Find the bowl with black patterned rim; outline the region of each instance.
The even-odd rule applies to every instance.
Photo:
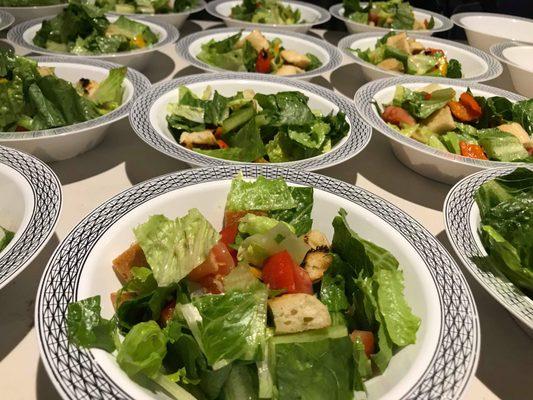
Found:
[[[432,16],[436,24],[433,28],[425,30],[408,30],[400,29],[409,35],[413,34],[430,35],[434,33],[448,31],[453,27],[452,21],[446,17],[440,14],[426,10],[412,7],[415,19],[423,21],[426,20],[430,20]],[[354,21],[344,16],[344,7],[342,3],[331,6],[329,9],[330,14],[334,17],[344,22],[349,33],[358,33],[363,32],[378,31],[384,34],[394,29],[390,28],[372,26]],[[363,7],[367,5],[367,3],[360,3]]]
[[[151,86],[149,81],[143,74],[129,67],[123,85],[124,89],[123,102],[121,106],[106,114],[94,119],[79,123],[51,129],[21,132],[0,132],[0,144],[18,149],[36,156],[46,162],[68,159],[87,151],[99,144],[111,124],[125,118],[128,114],[134,101]],[[58,57],[32,57],[40,66],[53,67],[57,76],[70,82],[75,83],[81,78],[91,79],[99,82],[105,79],[111,69],[121,67],[121,65],[99,60],[77,59]]]
[[[431,399],[438,398],[457,399],[462,395],[468,382],[474,375],[478,360],[480,340],[479,323],[475,303],[464,277],[450,255],[424,227],[392,204],[365,190],[335,179],[301,170],[261,165],[228,165],[211,168],[191,169],[165,175],[145,182],[124,191],[103,204],[88,215],[70,232],[52,256],[42,276],[36,299],[35,320],[42,359],[50,378],[64,399],[90,398],[94,399],[115,398],[140,400],[161,397],[138,386],[121,371],[110,354],[97,349],[91,350],[80,349],[68,344],[65,322],[66,310],[69,303],[94,295],[102,295],[102,313],[106,318],[114,314],[108,293],[121,287],[110,266],[111,260],[134,240],[132,228],[154,214],[165,214],[170,217],[184,214],[190,208],[197,207],[216,228],[221,228],[225,199],[233,177],[241,171],[246,179],[262,176],[269,178],[283,177],[288,184],[314,187],[314,206],[312,215],[315,227],[330,237],[333,233],[331,222],[340,207],[347,210],[349,224],[361,235],[392,252],[399,261],[405,277],[405,295],[415,314],[422,318],[416,344],[405,347],[394,355],[385,373],[366,382],[370,399]]]
[[[236,6],[242,4],[242,0],[215,0],[208,3],[206,7],[206,11],[213,16],[223,20],[225,24],[229,27],[256,28],[269,27],[274,28],[279,30],[290,31],[305,33],[314,26],[327,22],[331,17],[328,11],[309,2],[295,1],[280,1],[284,5],[301,11],[301,18],[304,22],[293,24],[273,24],[257,23],[239,20],[230,17],[231,9]]]
[[[147,26],[158,36],[158,40],[154,45],[139,49],[112,53],[94,54],[75,54],[67,52],[54,51],[36,45],[32,42],[36,34],[41,27],[43,21],[51,19],[50,17],[40,17],[16,25],[9,30],[6,38],[15,45],[29,52],[49,56],[60,56],[74,60],[78,59],[87,60],[100,60],[117,63],[122,65],[141,70],[148,65],[152,56],[155,51],[162,50],[175,43],[179,37],[179,32],[177,28],[170,24],[164,22],[154,21],[137,17],[131,19]],[[119,17],[116,15],[108,15],[107,19],[112,22],[116,21]]]
[[[517,162],[504,162],[476,159],[446,152],[436,149],[403,135],[391,127],[382,119],[373,103],[374,102],[380,105],[391,102],[397,85],[401,85],[411,89],[419,89],[431,84],[437,84],[444,88],[451,87],[459,94],[465,91],[469,88],[473,94],[487,97],[494,96],[502,96],[513,102],[524,100],[523,96],[497,88],[473,82],[467,82],[455,79],[443,78],[402,76],[394,78],[386,78],[370,82],[359,88],[355,95],[354,100],[359,114],[376,130],[389,138],[393,151],[398,159],[409,168],[422,175],[435,180],[450,184],[454,184],[461,179],[479,170],[498,167],[528,165],[527,163]]]
[[[287,76],[288,77],[308,80],[313,77],[322,75],[338,68],[342,63],[342,53],[335,47],[323,40],[309,35],[269,28],[259,28],[260,32],[270,41],[276,38],[282,39],[281,46],[287,50],[294,50],[301,54],[310,53],[314,55],[322,62],[321,66],[313,70],[298,74]],[[211,40],[219,41],[236,34],[242,30],[242,39],[253,30],[249,29],[244,30],[237,28],[221,28],[202,31],[187,36],[176,44],[176,50],[178,55],[193,65],[201,69],[213,72],[223,72],[227,70],[206,63],[200,60],[197,56],[201,50],[201,46]]]
[[[533,44],[527,44],[514,41],[507,41],[492,45],[489,50],[491,54],[503,64],[507,69],[511,78],[515,91],[520,94],[530,98],[533,98]]]
[[[440,49],[444,51],[448,60],[455,59],[461,63],[462,75],[462,80],[477,82],[487,81],[495,78],[502,74],[503,68],[499,61],[490,55],[480,50],[454,41],[416,34],[409,34],[408,38],[416,40],[426,48]],[[341,39],[337,45],[338,49],[342,51],[352,60],[359,65],[368,80],[374,80],[382,78],[407,75],[402,72],[387,70],[362,59],[349,49],[358,49],[365,50],[369,48],[374,49],[376,45],[376,41],[380,39],[385,35],[381,32],[370,32],[366,33],[360,33],[347,36]]]
[[[0,9],[0,31],[7,29],[9,27],[14,23],[15,19],[11,14],[7,12]]]
[[[13,237],[9,243],[0,253],[0,289],[4,287],[27,267],[47,243],[54,231],[62,208],[62,194],[61,183],[53,171],[46,165],[39,160],[25,153],[5,147],[0,146],[0,200],[0,226],[14,233]]]
[[[274,164],[278,166],[287,166],[309,170],[316,170],[326,168],[344,162],[358,154],[369,142],[371,135],[371,128],[359,118],[352,102],[343,96],[321,86],[298,80],[264,74],[234,73],[192,75],[157,84],[141,96],[135,103],[130,114],[130,123],[137,135],[156,150],[194,166],[211,166],[244,163],[207,156],[188,149],[176,142],[169,130],[166,122],[167,104],[178,100],[178,88],[183,85],[200,95],[208,86],[226,96],[232,96],[245,89],[252,89],[256,92],[268,94],[284,91],[299,91],[309,97],[309,104],[311,109],[320,111],[325,115],[331,111],[343,111],[351,128],[347,135],[328,152],[311,158],[296,161]]]
[[[471,175],[458,182],[450,191],[445,199],[443,211],[446,232],[449,240],[454,250],[464,265],[481,286],[504,307],[533,334],[533,300],[525,294],[505,277],[496,275],[491,272],[481,270],[471,259],[475,257],[486,256],[487,252],[482,243],[478,231],[480,220],[479,209],[475,201],[474,196],[479,187],[484,183],[511,172],[516,168],[504,167],[485,170]],[[533,165],[527,168],[533,170]]]

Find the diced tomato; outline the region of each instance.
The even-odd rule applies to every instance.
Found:
[[[354,340],[358,337],[360,338],[364,346],[364,349],[367,356],[369,356],[375,352],[375,341],[373,333],[369,331],[355,330],[350,334],[351,341],[356,341]]]
[[[112,262],[112,267],[117,276],[123,285],[131,279],[131,269],[134,267],[148,267],[148,263],[146,259],[145,255],[141,247],[136,243],[134,243],[125,251],[115,258]]]
[[[482,114],[482,108],[471,94],[467,92],[465,92],[460,95],[460,102],[468,109],[470,114],[478,119]]]
[[[266,216],[266,212],[262,211],[253,211],[246,210],[242,211],[225,211],[224,220],[224,227],[234,224],[239,222],[241,218],[250,213],[253,214],[262,216]]]
[[[482,147],[476,144],[469,144],[463,141],[462,141],[458,144],[460,145],[461,155],[471,158],[486,160],[488,159],[483,150]]]
[[[235,264],[233,259],[226,245],[220,240],[211,250],[206,260],[201,264],[190,272],[188,276],[190,280],[198,282],[203,278],[209,275],[220,275],[225,276],[234,268]]]
[[[173,300],[167,304],[161,311],[160,316],[160,323],[164,326],[166,326],[169,320],[170,321],[171,320],[175,310],[176,304],[175,300]]]
[[[461,102],[453,101],[449,101],[448,105],[454,117],[459,120],[463,122],[470,122],[475,120],[479,117],[470,113],[468,108],[466,108]]]
[[[370,11],[368,15],[368,22],[373,22],[375,26],[378,26],[379,20],[379,15],[376,13],[372,11]]]
[[[220,149],[225,149],[229,147],[229,145],[224,141],[222,139],[218,139],[217,142],[218,145]]]
[[[444,54],[444,51],[440,49],[432,48],[427,48],[424,50],[424,54],[427,55],[434,55],[438,53],[443,54]]]
[[[29,130],[21,126],[19,126],[17,125],[15,129],[16,132],[25,132]]]
[[[267,50],[261,50],[258,55],[255,66],[256,72],[261,73],[270,73],[271,69],[271,65],[270,62],[271,58]]]
[[[299,266],[295,265],[294,277],[295,285],[295,289],[296,293],[302,293],[313,294],[312,282],[307,271]]]
[[[262,277],[264,282],[269,285],[270,288],[275,290],[284,289],[289,293],[296,293],[295,274],[295,266],[291,256],[286,250],[273,255],[266,260],[263,267],[263,273]]]
[[[223,131],[222,127],[218,126],[220,127],[217,127],[214,134],[217,139],[220,139],[222,135]]]
[[[400,107],[388,105],[384,110],[382,114],[382,117],[385,121],[401,127],[401,124],[403,124],[411,126],[416,124],[416,121],[414,119],[407,111]]]
[[[234,243],[238,232],[238,223],[233,223],[233,224],[225,226],[220,232],[221,238],[220,240],[227,246],[228,246]]]
[[[222,275],[217,274],[215,275],[210,275],[206,276],[199,281],[198,283],[208,292],[214,294],[219,294],[223,292],[223,281],[222,283],[223,278]]]

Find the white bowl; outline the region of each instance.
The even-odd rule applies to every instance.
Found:
[[[520,43],[511,41],[507,42],[503,42],[491,46],[490,49],[491,54],[507,66],[515,91],[520,94],[530,98],[533,98],[533,45],[524,45]]]
[[[150,87],[150,83],[144,75],[128,67],[127,75],[124,81],[124,92],[122,105],[106,115],[84,122],[57,128],[37,131],[23,132],[0,132],[0,144],[18,149],[34,155],[46,162],[62,160],[74,157],[91,149],[101,142],[107,130],[111,124],[127,116],[134,100]],[[76,59],[59,57],[35,57],[34,59],[42,66],[54,67],[57,76],[75,84],[81,77],[100,81],[107,77],[109,70],[121,66],[104,61]]]
[[[506,278],[481,269],[472,261],[472,257],[486,256],[487,254],[479,235],[478,230],[480,223],[480,216],[479,209],[474,199],[474,194],[483,183],[511,172],[516,168],[505,167],[485,170],[469,176],[457,183],[448,194],[445,200],[443,209],[446,232],[449,240],[454,250],[470,273],[487,292],[513,315],[525,328],[528,333],[533,336],[533,300],[526,295]],[[531,164],[528,168],[532,169]]]
[[[199,0],[197,5],[187,10],[180,12],[159,13],[153,14],[131,13],[127,13],[109,12],[110,15],[123,15],[129,18],[133,18],[146,19],[151,21],[164,23],[172,25],[179,29],[185,22],[189,16],[194,13],[202,11],[205,7],[206,3],[202,0]]]
[[[340,66],[342,62],[342,53],[335,47],[323,40],[307,35],[294,32],[261,28],[261,32],[270,41],[276,38],[282,39],[282,46],[289,50],[294,50],[303,54],[310,53],[314,55],[322,62],[322,66],[314,70],[294,75],[288,76],[288,78],[295,78],[308,80],[316,76],[320,76],[326,73],[334,70]],[[193,65],[204,70],[214,72],[232,72],[208,64],[198,59],[197,56],[201,50],[201,46],[213,39],[219,41],[238,33],[242,29],[234,28],[224,28],[220,29],[201,31],[187,36],[176,44],[177,54]],[[252,29],[242,30],[243,38],[250,33]]]
[[[194,166],[211,166],[233,164],[246,165],[244,163],[212,157],[192,151],[177,143],[167,126],[166,116],[168,115],[167,104],[178,100],[178,86],[185,85],[200,97],[207,85],[225,96],[234,96],[239,90],[252,89],[258,93],[271,94],[283,91],[298,91],[309,97],[310,108],[321,112],[325,115],[331,112],[343,111],[351,128],[348,134],[327,153],[303,160],[274,164],[280,166],[310,170],[323,169],[343,162],[353,157],[363,150],[370,140],[371,128],[359,118],[353,104],[346,98],[328,89],[307,82],[264,74],[245,74],[225,73],[223,74],[206,74],[192,75],[155,85],[135,102],[130,115],[130,123],[137,135],[156,150]]]
[[[131,18],[148,26],[159,38],[157,42],[152,46],[147,48],[108,54],[86,55],[78,55],[65,52],[58,52],[45,49],[34,44],[33,39],[38,31],[41,27],[42,21],[49,18],[37,18],[17,25],[10,29],[7,36],[8,40],[18,47],[38,54],[49,55],[58,55],[72,59],[102,60],[116,63],[140,70],[147,66],[154,52],[162,49],[174,43],[179,37],[179,32],[175,27],[167,23],[151,21],[137,18]],[[108,16],[108,19],[112,22],[119,18],[117,16]]]
[[[62,203],[62,193],[60,181],[50,168],[35,158],[16,150],[0,146],[0,190],[2,194],[0,198],[0,226],[16,233],[6,248],[0,252],[0,289],[6,285],[27,267],[30,263],[39,253],[46,244],[53,233],[61,211]]]
[[[8,28],[14,23],[15,19],[11,14],[7,12],[0,9],[0,31],[2,31]]]
[[[164,214],[171,218],[183,214],[190,208],[197,207],[216,228],[221,227],[225,201],[231,179],[241,170],[245,177],[284,177],[289,184],[314,187],[313,225],[331,238],[333,231],[331,222],[341,206],[347,210],[349,224],[363,237],[389,250],[397,257],[404,272],[406,297],[415,314],[422,319],[416,344],[405,347],[394,355],[385,373],[367,381],[369,399],[430,398],[458,399],[476,370],[480,342],[478,317],[473,297],[463,275],[451,257],[436,238],[410,217],[393,205],[365,190],[334,179],[305,171],[257,165],[248,165],[186,170],[156,178],[130,188],[106,202],[82,220],[58,247],[44,271],[36,299],[35,322],[42,360],[53,383],[64,399],[119,397],[139,400],[168,397],[142,388],[127,377],[110,354],[100,350],[86,350],[67,345],[65,321],[66,304],[91,296],[101,295],[103,316],[110,317],[113,313],[108,294],[119,288],[120,284],[109,265],[112,259],[134,240],[132,229],[153,214]]]
[[[289,5],[295,9],[299,9],[301,13],[301,19],[307,22],[289,25],[283,24],[264,24],[248,22],[230,18],[231,10],[236,5],[242,4],[242,0],[216,0],[208,3],[206,7],[206,11],[215,17],[223,20],[228,27],[241,27],[245,28],[256,27],[270,27],[279,30],[305,33],[315,25],[321,24],[326,22],[330,19],[330,15],[327,10],[307,2],[293,1],[280,1],[285,5]]]
[[[498,61],[486,53],[469,46],[464,45],[453,41],[416,34],[409,34],[408,37],[415,39],[426,47],[442,49],[445,53],[448,59],[456,59],[461,63],[463,75],[462,80],[478,82],[494,79],[502,73],[502,66]],[[360,65],[364,75],[369,80],[373,80],[390,77],[408,75],[403,73],[382,69],[371,63],[363,60],[348,48],[365,50],[369,48],[374,49],[377,40],[384,36],[382,32],[370,32],[350,35],[343,38],[339,42],[337,47],[358,64]]]
[[[401,30],[407,32],[409,36],[413,33],[423,35],[431,35],[437,32],[441,32],[449,30],[453,27],[453,23],[447,18],[442,15],[429,11],[417,8],[413,8],[415,19],[420,20],[430,20],[433,16],[435,23],[434,27],[432,29],[424,30]],[[392,30],[391,28],[378,27],[356,22],[344,16],[344,8],[342,3],[331,6],[329,10],[330,14],[336,18],[343,21],[345,24],[349,33],[373,32],[374,31],[381,32],[384,34]],[[361,3],[362,7],[368,3]]]
[[[445,87],[451,87],[460,93],[470,89],[474,95],[489,96],[502,96],[514,102],[526,99],[516,94],[504,90],[473,82],[464,82],[447,78],[413,77],[404,76],[402,77],[382,79],[365,84],[356,92],[354,100],[359,113],[372,127],[389,138],[394,153],[399,160],[409,168],[422,175],[441,182],[452,184],[469,175],[480,170],[502,166],[515,167],[529,164],[519,162],[509,163],[475,159],[438,150],[403,135],[387,125],[371,102],[375,101],[379,104],[392,102],[396,86],[401,85],[411,89],[421,88],[431,83],[435,83]]]
[[[16,7],[0,7],[0,11],[4,11],[10,13],[15,19],[15,23],[18,24],[25,21],[41,17],[45,17],[54,16],[61,12],[61,10],[66,6],[66,2],[62,4],[51,5],[45,6],[38,6]]]
[[[484,51],[489,52],[490,46],[499,43],[503,41],[512,40],[533,44],[533,20],[526,18],[502,14],[478,12],[466,12],[452,15],[451,20],[458,26],[464,29],[467,37],[468,43],[472,46]]]

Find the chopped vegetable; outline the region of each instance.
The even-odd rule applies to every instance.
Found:
[[[280,24],[289,25],[306,22],[301,20],[300,10],[295,8],[294,10],[290,5],[285,5],[281,2],[277,0],[243,0],[241,4],[236,5],[231,9],[230,18],[256,23],[265,24]]]
[[[413,29],[420,30],[431,29],[433,24],[433,18],[429,21],[416,20],[412,8],[408,3],[401,0],[393,0],[373,2],[369,2],[363,7],[358,0],[343,0],[344,12],[344,16],[355,22],[366,24],[371,26],[375,26],[387,28],[412,30]]]

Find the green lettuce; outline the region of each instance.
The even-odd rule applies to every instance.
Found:
[[[123,94],[124,90],[122,86],[127,73],[127,68],[125,67],[111,69],[106,79],[101,82],[93,94],[89,98],[102,108],[112,110],[118,107],[122,104]]]
[[[280,223],[278,220],[264,216],[249,213],[244,216],[240,220],[238,228],[239,232],[249,235],[260,234],[266,233]],[[294,229],[291,225],[287,224],[287,226],[293,233]]]
[[[8,244],[10,243],[14,236],[14,232],[8,230],[0,226],[0,251],[7,247]]]
[[[313,220],[311,216],[313,205],[313,187],[304,187],[290,186],[289,188],[292,196],[296,203],[296,207],[284,209],[285,210],[273,210],[269,212],[269,216],[279,221],[284,221],[294,228],[296,236],[300,236],[310,231],[312,226]]]

